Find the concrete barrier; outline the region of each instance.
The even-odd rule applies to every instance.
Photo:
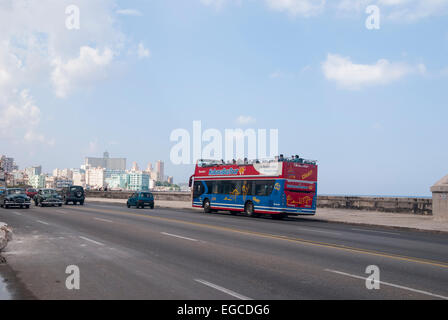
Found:
[[[135,192],[131,191],[86,191],[85,193],[86,197],[95,198],[123,199],[127,199]],[[153,191],[154,199],[157,200],[181,201],[191,201],[191,192],[163,192]]]
[[[409,213],[424,215],[432,215],[432,199],[428,198],[408,198],[386,197],[363,197],[341,196],[330,196],[318,195],[317,206],[321,208],[328,208],[351,209],[378,211],[384,212]],[[86,191],[86,196],[93,198],[127,199],[133,192],[129,191]],[[191,201],[191,192],[152,192],[156,200],[179,201]]]
[[[331,208],[350,209],[365,210],[400,213],[410,213],[424,215],[432,215],[432,199],[428,198],[414,198],[392,197],[372,197],[332,196],[327,196],[319,195],[318,198],[317,206],[321,208]]]
[[[447,175],[436,183],[435,185],[431,187],[432,196],[433,204],[433,214],[435,218],[443,220],[448,220],[448,175]]]

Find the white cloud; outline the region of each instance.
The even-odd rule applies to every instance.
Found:
[[[368,5],[376,5],[380,8],[382,17],[398,22],[413,22],[433,16],[443,16],[448,14],[448,0],[334,0],[330,1],[322,0],[264,0],[264,3],[271,9],[275,11],[285,12],[292,16],[302,16],[306,17],[313,16],[323,13],[327,9],[333,10],[337,13],[350,13],[345,16],[352,16],[352,12],[356,12],[356,14],[365,14],[365,10]],[[242,2],[245,0],[200,0],[204,5],[219,8],[229,2]]]
[[[10,77],[9,73],[5,70],[0,68],[0,86],[2,86],[6,84],[10,78]]]
[[[248,116],[240,115],[236,120],[237,123],[241,125],[245,125],[249,124],[257,122],[256,121],[256,119],[250,116]]]
[[[269,76],[271,79],[275,79],[280,78],[283,76],[283,73],[279,71],[274,71],[276,72],[272,72]]]
[[[221,8],[228,0],[200,0],[201,3],[207,6],[212,6],[217,8]]]
[[[34,101],[27,90],[24,90],[19,93],[14,92],[12,97],[9,97],[9,101],[15,100],[9,103],[3,108],[2,113],[0,119],[0,129],[5,132],[15,126],[28,127],[33,127],[39,123],[40,119],[40,109],[36,106]]]
[[[322,70],[327,80],[335,81],[335,82],[342,87],[348,89],[359,89],[366,86],[383,85],[396,81],[408,75],[415,73],[424,73],[426,69],[424,65],[410,66],[404,63],[392,63],[385,59],[378,60],[375,64],[355,64],[347,57],[343,57],[333,54],[328,54],[327,59],[322,64]]]
[[[139,58],[145,58],[150,57],[150,50],[144,47],[144,45],[141,41],[138,46],[138,50],[137,53]]]
[[[404,22],[406,23],[419,21],[419,20],[433,16],[442,16],[448,14],[448,0],[340,0],[337,6],[337,10],[348,11],[355,11],[358,13],[364,13],[365,8],[369,5],[376,5],[380,8],[382,17],[389,20],[397,22]]]
[[[125,37],[117,27],[114,16],[116,7],[112,0],[77,0],[76,5],[80,8],[81,28],[75,31],[65,28],[65,21],[68,16],[65,12],[66,7],[72,4],[72,0],[41,0],[37,1],[21,0],[5,0],[0,3],[0,131],[8,134],[11,139],[21,137],[21,142],[52,142],[39,132],[40,115],[45,113],[45,108],[39,108],[32,99],[31,88],[38,86],[42,88],[53,86],[56,95],[65,96],[79,86],[90,84],[102,74],[103,69],[111,63],[114,56],[112,52],[119,53],[126,43]]]
[[[278,11],[284,11],[294,16],[300,15],[305,17],[315,15],[322,12],[324,10],[326,1],[324,0],[265,0],[268,6],[272,9]]]
[[[42,134],[37,131],[41,118],[41,111],[30,94],[28,90],[8,92],[7,90],[1,90],[2,94],[2,98],[0,104],[2,107],[0,111],[1,112],[0,123],[0,133],[2,137],[17,141],[18,137],[19,136],[23,137],[23,141],[29,143],[36,142],[45,143],[50,145],[54,145],[54,139],[48,139]]]
[[[121,9],[116,11],[116,13],[120,15],[133,16],[142,16],[142,13],[139,11],[135,9]]]
[[[96,49],[86,46],[80,48],[79,57],[69,60],[65,63],[59,58],[54,59],[53,62],[54,69],[52,75],[52,81],[55,88],[56,95],[60,97],[66,97],[73,89],[73,88],[91,83],[101,77],[104,67],[110,64],[113,58],[113,52],[108,48],[104,49],[103,53]]]
[[[53,138],[49,139],[44,136],[44,135],[34,131],[35,130],[31,129],[27,131],[24,137],[24,140],[29,143],[35,143],[37,142],[42,144],[46,144],[50,146],[56,145],[55,144],[55,139]]]

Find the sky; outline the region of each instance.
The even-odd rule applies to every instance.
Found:
[[[13,157],[21,168],[41,164],[46,173],[55,168],[78,168],[86,156],[101,156],[106,149],[113,157],[127,157],[129,168],[134,160],[143,168],[159,159],[165,161],[165,172],[178,183],[187,182],[194,165],[176,165],[170,159],[170,151],[176,143],[169,140],[172,131],[181,128],[193,133],[193,120],[201,121],[202,129],[278,129],[278,148],[280,153],[319,160],[319,193],[333,194],[428,196],[430,186],[448,173],[447,121],[448,117],[448,0],[170,0],[135,1],[91,0],[0,0],[0,153]],[[378,9],[379,20],[366,13],[367,7]],[[373,28],[366,28],[366,20],[380,23]],[[69,8],[70,4],[79,9],[79,16]]]

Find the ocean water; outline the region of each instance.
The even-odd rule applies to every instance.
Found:
[[[348,195],[346,194],[319,194],[317,195],[326,196],[336,196],[355,197],[373,197],[392,198],[421,198],[430,199],[433,197],[431,196],[416,196],[396,195],[372,195],[352,194]]]

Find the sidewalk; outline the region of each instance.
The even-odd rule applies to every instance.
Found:
[[[292,218],[307,219],[321,221],[354,224],[368,226],[379,226],[391,228],[416,230],[421,231],[427,231],[448,233],[448,220],[436,220],[431,216],[427,216],[411,214],[394,213],[370,211],[325,208],[318,208],[315,216],[308,216],[290,217]],[[183,209],[196,210],[203,211],[200,209],[191,207],[191,202],[181,201],[170,201],[156,200],[156,208],[162,208]],[[87,203],[91,202],[115,204],[126,204],[126,199],[86,198]]]

